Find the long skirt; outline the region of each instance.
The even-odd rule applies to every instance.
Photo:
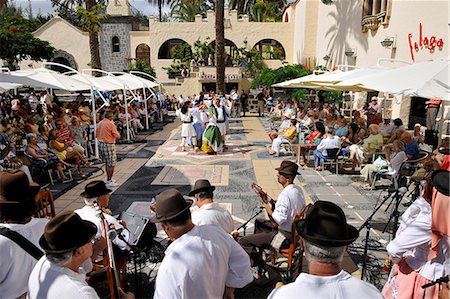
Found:
[[[196,131],[194,129],[193,125],[190,123],[183,123],[182,126],[181,133],[181,137],[191,137],[196,136]]]
[[[424,289],[420,287],[430,282],[429,280],[421,276],[418,272],[414,271],[408,272],[413,269],[411,269],[408,271],[402,271],[398,265],[399,264],[394,264],[390,274],[386,283],[382,291],[382,295],[387,299],[413,299],[417,298],[424,299],[438,299],[439,286],[438,284],[434,286]]]
[[[222,138],[221,133],[218,127],[212,124],[209,124],[203,134],[202,139],[202,150],[207,153],[211,153],[218,152],[222,151],[223,144],[222,143]]]

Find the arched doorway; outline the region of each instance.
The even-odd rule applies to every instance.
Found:
[[[158,59],[173,59],[174,57],[174,51],[176,46],[187,43],[187,42],[181,39],[169,39],[162,44],[158,51]]]
[[[59,50],[55,55],[51,62],[62,64],[72,68],[76,70],[78,70],[78,66],[73,56],[67,52],[63,50]],[[51,68],[52,70],[63,73],[69,71],[65,68],[61,67],[52,65]]]
[[[136,47],[135,54],[136,60],[141,60],[147,62],[149,66],[150,64],[150,47],[146,44],[140,44]]]
[[[233,62],[231,61],[239,57],[239,55],[237,47],[235,43],[227,39],[225,39],[224,42],[225,53],[229,55],[228,56],[226,60],[226,66],[232,66]],[[213,41],[209,44],[215,49],[215,41]]]
[[[275,60],[279,59],[284,60],[286,57],[285,50],[281,43],[276,40],[272,39],[263,39],[256,43],[253,48],[260,52],[262,58],[266,60]]]

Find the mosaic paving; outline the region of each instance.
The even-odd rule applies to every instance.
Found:
[[[210,181],[212,185],[219,186],[227,186],[228,184],[229,169],[228,165],[203,165],[200,167],[193,165],[166,165],[159,174],[154,180],[151,184],[154,185],[194,185],[195,181],[199,179],[206,179]]]

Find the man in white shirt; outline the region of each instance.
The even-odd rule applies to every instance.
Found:
[[[9,230],[17,233],[29,241],[41,251],[38,241],[43,232],[48,219],[32,218],[36,205],[34,200],[35,196],[39,190],[39,185],[29,182],[26,175],[19,170],[0,171],[0,217],[2,220],[0,227],[0,231]],[[33,269],[37,262],[37,258],[34,257],[15,242],[2,234],[0,234],[0,298],[18,298],[28,291],[28,277]]]
[[[252,281],[253,277],[250,270],[250,262],[247,255],[231,236],[215,225],[207,225],[197,226],[192,223],[190,209],[191,201],[186,201],[176,189],[169,189],[156,196],[155,212],[156,216],[153,221],[160,221],[164,230],[172,242],[165,252],[165,256],[161,264],[157,274],[154,298],[230,298],[234,298],[234,288],[242,288]]]
[[[293,182],[298,172],[298,165],[290,161],[284,160],[278,169],[278,181],[284,188],[276,200],[269,201],[266,203],[262,203],[267,212],[270,220],[256,219],[255,224],[255,229],[254,234],[243,237],[238,242],[250,256],[254,266],[263,267],[265,263],[256,250],[256,248],[272,247],[277,248],[288,246],[291,236],[292,223],[297,213],[301,211],[305,204],[305,199],[302,189],[294,184]],[[276,239],[276,244],[272,242]],[[274,238],[278,235],[280,238]],[[273,208],[273,203],[276,206]]]
[[[99,245],[103,243],[104,246],[99,246],[99,248],[105,248],[106,244],[104,239],[102,236],[102,223],[97,211],[96,204],[103,211],[102,213],[109,225],[114,227],[120,235],[113,240],[113,242],[121,251],[127,251],[131,249],[126,243],[129,239],[129,231],[124,228],[123,223],[112,216],[108,208],[109,198],[109,194],[112,190],[106,188],[105,182],[99,180],[97,181],[92,181],[85,186],[85,191],[79,195],[83,197],[86,205],[82,208],[74,211],[83,219],[92,222],[97,228],[96,238]]]
[[[229,211],[219,206],[219,204],[214,202],[213,197],[214,186],[211,186],[210,181],[201,179],[195,182],[193,190],[189,194],[189,196],[194,196],[194,203],[200,208],[192,213],[192,221],[195,225],[199,225],[214,224],[219,226],[224,229],[225,232],[230,233],[234,230],[234,224],[233,219]]]
[[[322,298],[345,299],[374,298],[379,299],[383,298],[379,291],[373,286],[365,282],[353,277],[345,271],[341,267],[343,257],[348,245],[358,238],[359,233],[355,227],[347,224],[344,212],[338,206],[333,203],[325,201],[317,201],[310,209],[305,220],[301,220],[298,227],[299,233],[302,238],[302,244],[306,258],[308,262],[308,273],[301,273],[294,282],[288,284],[275,289],[271,293],[268,298]]]
[[[327,149],[335,149],[340,148],[340,138],[334,135],[334,128],[330,127],[327,129],[326,138],[322,139],[317,148],[313,153],[314,159],[314,165],[316,170],[319,171],[321,170],[321,165],[323,160],[327,160]]]
[[[386,139],[391,137],[395,128],[393,124],[392,125],[391,120],[389,117],[385,117],[383,120],[383,122],[379,124],[380,134]]]

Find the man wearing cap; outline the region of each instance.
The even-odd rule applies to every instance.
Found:
[[[288,244],[291,237],[291,233],[292,223],[297,213],[301,211],[305,204],[305,200],[303,192],[300,187],[296,186],[293,182],[298,172],[298,165],[288,160],[284,160],[278,169],[278,181],[284,188],[275,202],[275,210],[272,209],[272,203],[262,204],[266,210],[270,220],[266,220],[256,219],[254,234],[243,237],[238,241],[244,249],[251,257],[255,265],[263,267],[264,263],[260,255],[256,253],[255,248],[259,248],[271,246],[278,249],[284,244]]]
[[[219,226],[223,228],[225,232],[230,233],[234,230],[234,224],[233,219],[229,211],[223,208],[217,203],[214,202],[213,197],[213,191],[215,190],[215,186],[211,186],[210,181],[201,179],[195,182],[193,190],[189,194],[189,196],[194,196],[194,203],[198,206],[199,210],[194,211],[192,214],[192,221],[195,225],[199,225],[214,224]]]
[[[379,124],[380,132],[380,133],[383,137],[385,140],[389,139],[392,135],[395,128],[393,124],[391,122],[391,118],[387,116],[386,115],[383,119],[383,122]]]
[[[119,232],[121,237],[117,237],[113,240],[113,244],[117,245],[120,250],[125,251],[131,249],[126,243],[129,239],[129,232],[125,229],[121,222],[112,216],[108,208],[109,198],[109,194],[112,190],[108,189],[104,181],[97,180],[89,183],[85,186],[85,191],[79,195],[84,198],[85,206],[82,208],[74,211],[83,219],[91,222],[96,225],[97,229],[96,239],[102,238],[102,223],[100,218],[98,215],[96,205],[98,205],[102,210],[103,215],[110,226],[114,226],[114,229]]]
[[[153,221],[159,221],[169,238],[173,241],[165,251],[165,255],[157,274],[154,299],[164,298],[233,298],[234,288],[242,288],[252,281],[253,277],[250,270],[250,262],[247,255],[231,236],[215,225],[205,225],[197,226],[192,223],[190,209],[192,201],[186,201],[176,189],[169,189],[156,196],[155,212],[156,216]]]
[[[39,185],[29,182],[26,175],[19,170],[0,171],[0,230],[10,230],[16,232],[29,241],[41,251],[38,241],[43,232],[48,219],[38,218],[33,218],[32,216],[36,209],[35,196],[39,190]],[[17,298],[28,291],[28,277],[38,260],[15,242],[0,233],[0,298]]]
[[[347,224],[344,212],[338,206],[333,203],[325,201],[317,201],[309,210],[305,220],[301,220],[297,227],[298,231],[302,238],[302,245],[308,264],[308,273],[301,273],[294,282],[274,289],[268,298],[340,298],[344,299],[353,298],[383,298],[379,291],[373,286],[352,276],[341,268],[344,253],[349,245],[358,238],[359,234],[356,228]]]

